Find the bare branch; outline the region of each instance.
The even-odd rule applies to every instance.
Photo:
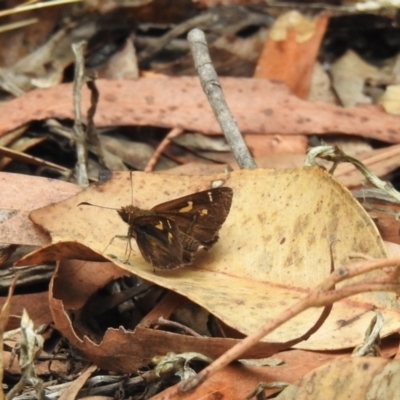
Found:
[[[188,35],[188,39],[191,49],[195,65],[204,91],[218,121],[229,145],[239,165],[243,169],[247,169],[258,168],[238,128],[235,120],[225,100],[219,80],[211,61],[206,40],[203,31],[197,28],[190,31]]]
[[[81,91],[84,81],[84,56],[83,54],[87,43],[84,41],[77,43],[73,43],[72,48],[76,58],[75,63],[73,94],[74,120],[74,130],[76,137],[77,161],[76,169],[77,183],[80,185],[88,185],[87,160],[86,137],[82,122],[81,103]]]

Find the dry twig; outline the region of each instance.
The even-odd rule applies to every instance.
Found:
[[[88,185],[87,160],[86,137],[82,122],[81,103],[81,89],[85,80],[84,71],[84,56],[83,54],[87,43],[84,41],[72,45],[76,60],[75,63],[74,79],[73,94],[74,120],[74,130],[76,138],[77,159],[76,174],[77,183],[80,185]]]
[[[149,60],[166,46],[174,39],[179,36],[191,29],[199,26],[200,25],[208,24],[213,22],[214,18],[210,12],[206,14],[200,15],[185,21],[182,23],[177,25],[173,28],[167,33],[163,36],[159,38],[156,42],[145,49],[139,54],[138,58],[141,63],[145,62]]]
[[[144,170],[144,172],[152,172],[158,160],[161,156],[164,150],[168,147],[171,142],[173,138],[180,136],[183,132],[183,130],[179,128],[173,128],[161,142],[158,146],[150,160],[148,161],[147,165]]]
[[[188,35],[188,39],[191,49],[196,69],[198,74],[204,91],[218,121],[229,145],[239,165],[243,169],[247,169],[258,168],[238,128],[235,120],[225,100],[219,80],[211,61],[204,33],[199,29],[192,29]]]

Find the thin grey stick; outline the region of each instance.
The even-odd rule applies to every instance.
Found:
[[[210,13],[199,15],[182,23],[177,25],[173,28],[170,31],[160,38],[152,45],[148,47],[138,54],[138,58],[141,63],[148,61],[152,57],[159,52],[165,47],[174,39],[179,36],[183,34],[193,27],[206,24],[211,22],[216,18]]]
[[[197,28],[192,30],[188,34],[188,39],[197,72],[199,76],[203,89],[218,121],[233,154],[237,161],[241,169],[249,169],[258,168],[237,126],[237,124],[225,100],[219,80],[210,57],[204,32]]]
[[[85,132],[82,124],[81,101],[81,89],[85,81],[84,70],[84,55],[83,55],[87,42],[82,40],[81,42],[72,44],[72,49],[75,55],[75,66],[74,75],[73,96],[74,120],[74,130],[76,138],[77,161],[76,170],[76,177],[78,185],[88,185],[89,183],[87,169],[87,156]]]
[[[87,80],[86,84],[91,93],[90,106],[87,113],[87,137],[89,144],[93,145],[95,152],[98,156],[100,161],[103,166],[108,167],[106,158],[104,153],[105,153],[97,130],[94,122],[94,118],[97,108],[99,100],[100,95],[95,80],[95,75],[88,77],[87,75]]]

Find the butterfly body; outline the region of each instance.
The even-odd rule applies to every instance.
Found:
[[[207,190],[189,195],[160,204],[149,210],[144,210],[132,205],[121,208],[118,212],[123,221],[129,225],[128,238],[134,238],[143,257],[157,269],[175,269],[191,263],[196,252],[201,248],[208,250],[218,241],[218,232],[225,220],[230,210],[233,193],[231,188],[222,187]]]

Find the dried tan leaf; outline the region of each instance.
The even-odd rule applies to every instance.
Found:
[[[270,31],[269,37],[275,41],[284,41],[287,37],[288,31],[293,30],[295,31],[297,35],[296,39],[298,43],[306,42],[311,39],[316,29],[316,20],[310,19],[303,15],[297,11],[289,11],[279,17],[271,28]]]
[[[387,82],[389,79],[388,75],[383,72],[376,67],[366,62],[354,52],[349,49],[345,54],[334,63],[331,68],[331,73],[335,90],[344,107],[351,107],[358,103],[371,103],[372,99],[364,94],[364,86],[367,79],[382,80],[384,77]]]
[[[391,85],[387,86],[386,90],[380,99],[379,102],[385,110],[387,113],[395,115],[400,115],[400,85]]]
[[[338,359],[309,372],[295,385],[291,385],[280,394],[276,399],[283,400],[313,400],[321,399],[322,392],[324,400],[329,400],[350,398],[354,398],[355,392],[357,398],[364,399],[394,399],[398,397],[399,381],[395,378],[400,372],[400,361],[396,360],[389,360],[378,357],[362,357],[358,358],[346,358]]]
[[[312,102],[323,102],[333,104],[338,104],[337,97],[333,90],[331,86],[331,79],[328,73],[324,68],[319,62],[314,62],[313,70],[310,85],[310,91],[307,99]]]
[[[30,211],[39,207],[43,207],[48,204],[56,202],[72,196],[82,190],[79,186],[57,180],[36,177],[19,174],[7,173],[0,172],[0,190],[4,195],[0,197],[0,215],[1,219],[0,240],[1,243],[34,245],[43,245],[49,242],[48,237],[34,226],[28,217]]]
[[[76,398],[79,392],[90,377],[92,373],[96,371],[97,367],[98,366],[92,365],[85,370],[72,382],[70,384],[61,394],[58,399],[61,400],[72,400]],[[97,396],[91,396],[86,398],[87,399],[93,398],[94,400]]]
[[[333,246],[334,263],[337,268],[349,262],[349,257],[353,252],[365,253],[373,257],[386,257],[386,251],[376,228],[364,210],[348,191],[323,170],[317,167],[279,170],[236,171],[228,174],[200,177],[137,173],[133,175],[134,203],[140,207],[149,208],[164,201],[209,188],[215,182],[231,187],[234,192],[232,209],[220,233],[221,239],[210,252],[198,254],[195,263],[190,267],[178,270],[153,273],[151,266],[145,262],[132,240],[133,249],[127,265],[121,262],[126,259],[126,241],[112,237],[127,234],[127,228],[115,211],[77,205],[83,202],[118,208],[131,202],[131,181],[128,173],[115,173],[110,181],[84,191],[66,201],[31,212],[32,219],[51,234],[53,243],[67,242],[70,257],[74,252],[73,243],[79,242],[125,269],[147,280],[175,291],[201,305],[229,325],[245,334],[252,332],[267,319],[273,318],[304,296],[304,291],[316,285],[329,273],[332,262],[329,251],[331,243],[336,240]],[[390,293],[372,294],[356,296],[358,302],[342,301],[335,304],[330,316],[321,329],[306,342],[301,344],[301,348],[320,349],[336,349],[358,345],[370,320],[372,304],[381,307],[386,322],[382,335],[387,335],[399,328],[398,303],[396,296]],[[308,310],[265,339],[269,341],[286,341],[299,336],[309,329],[320,315],[320,310]],[[28,257],[29,262],[38,261],[42,258],[62,257],[62,252],[57,252],[56,245]],[[77,251],[74,258],[80,257]]]

